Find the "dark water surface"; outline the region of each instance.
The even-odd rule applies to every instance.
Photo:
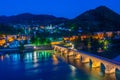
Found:
[[[119,76],[117,76],[114,74],[105,75],[105,74],[101,72],[99,68],[89,68],[87,63],[85,64],[83,64],[79,61],[81,60],[73,60],[72,57],[68,59],[68,58],[61,56],[62,57],[54,55],[53,52],[45,51],[36,51],[34,52],[27,52],[22,54],[18,53],[8,53],[1,55],[0,56],[0,80],[119,80]]]

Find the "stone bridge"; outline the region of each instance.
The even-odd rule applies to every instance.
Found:
[[[90,63],[91,65],[91,67],[100,67],[101,69],[101,66],[104,66],[105,70],[105,73],[110,74],[110,73],[114,73],[117,71],[115,70],[120,70],[120,63],[106,58],[104,58],[100,56],[94,55],[86,52],[74,50],[59,46],[55,45],[53,46],[54,50],[55,51],[61,53],[62,55],[66,55],[67,57],[72,56],[75,58],[73,59],[80,59],[82,63]]]

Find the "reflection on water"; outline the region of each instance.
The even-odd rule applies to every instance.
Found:
[[[54,66],[55,65],[59,64],[58,63],[58,60],[56,56],[56,55],[53,54],[52,57]]]
[[[120,77],[117,76],[120,76],[120,72],[119,70],[117,74],[117,72],[112,74],[105,74],[105,70],[104,72],[105,69],[99,68],[100,67],[94,68],[90,66],[92,64],[88,63],[82,63],[80,59],[75,60],[74,57],[74,56],[67,57],[66,55],[60,55],[60,53],[55,55],[59,56],[57,57],[63,58],[61,59],[65,61],[65,62],[75,66],[77,69],[83,70],[87,73],[88,73],[90,77],[89,76],[89,80],[120,80]]]
[[[103,73],[105,72],[103,71],[99,68],[91,68],[89,65],[89,63],[81,63],[81,61],[79,60],[73,60],[75,59],[71,56],[72,57],[67,57],[65,54],[64,56],[59,54],[60,53],[54,54],[53,52],[45,51],[36,51],[34,52],[27,52],[22,54],[18,53],[8,53],[1,55],[0,56],[0,80],[119,80],[120,78],[118,75],[116,76],[115,74],[111,74],[107,75]],[[119,70],[118,72],[117,74],[119,74]]]

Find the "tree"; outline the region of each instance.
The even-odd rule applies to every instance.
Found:
[[[19,46],[20,51],[23,51],[25,48],[23,43],[21,41],[20,43],[20,48]]]
[[[79,45],[82,43],[81,37],[80,39],[80,35],[79,37],[75,39],[72,43],[73,43],[75,48],[77,49],[81,46],[83,45]]]

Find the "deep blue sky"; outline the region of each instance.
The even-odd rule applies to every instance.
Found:
[[[101,5],[104,5],[108,7],[116,12],[120,14],[120,0],[0,0],[0,15],[6,15],[11,16],[9,15],[14,15],[22,13],[26,13],[41,14],[46,14],[53,15],[59,17],[73,18],[86,11],[86,10],[93,9]]]

